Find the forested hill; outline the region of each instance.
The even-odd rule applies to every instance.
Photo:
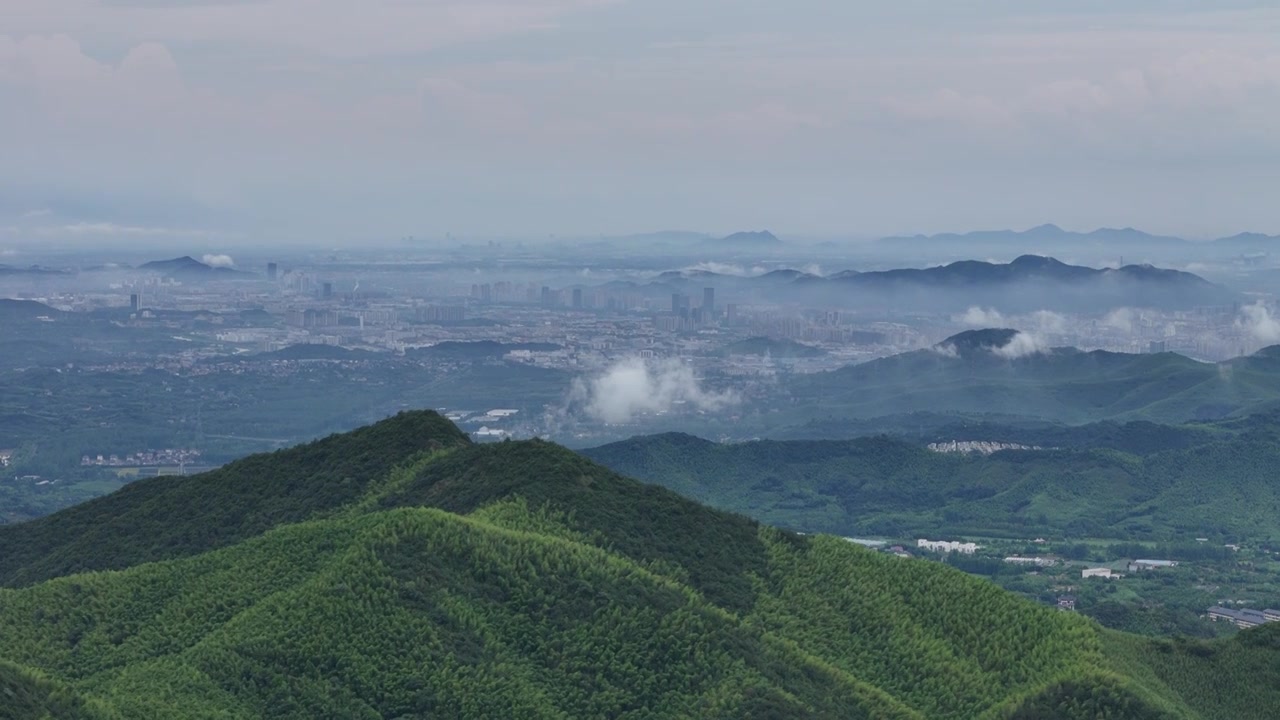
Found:
[[[763,441],[722,445],[681,434],[650,435],[583,451],[585,455],[621,473],[663,485],[709,505],[746,513],[771,524],[802,530],[840,534],[923,535],[941,533],[1027,537],[1027,533],[1167,541],[1177,537],[1211,537],[1225,542],[1245,536],[1262,541],[1280,541],[1280,487],[1271,481],[1272,469],[1280,464],[1280,442],[1260,425],[1234,436],[1224,431],[1160,429],[1143,425],[1095,427],[1096,432],[1125,446],[1128,453],[1105,447],[1031,449],[969,455],[934,452],[917,443],[885,436],[833,441]],[[990,435],[952,437],[957,440],[1035,441],[1034,435],[1001,437],[990,427],[978,428]],[[1041,432],[1045,439],[1104,441],[1090,433],[1055,430]],[[1212,491],[1205,487],[1205,478],[1214,478]]]
[[[111,494],[24,524],[0,526],[0,586],[22,585],[82,570],[118,569],[139,563],[195,554],[237,542],[283,524],[300,521],[359,499],[369,490],[371,484],[414,455],[470,444],[467,436],[438,414],[429,411],[403,415],[365,428],[274,453],[254,455],[208,473],[185,478],[162,477],[138,480]]]
[[[473,445],[434,413],[407,413],[360,431],[239,463],[214,474],[147,484],[31,524],[0,528],[7,589],[0,589],[0,692],[25,701],[1,706],[13,717],[310,718],[314,717],[709,718],[1266,718],[1280,701],[1280,649],[1267,629],[1217,643],[1162,643],[1107,632],[1081,616],[1036,605],[948,567],[872,552],[831,536],[797,536],[691,502],[667,490],[631,481],[563,448],[539,441]],[[119,570],[70,573],[81,566]]]

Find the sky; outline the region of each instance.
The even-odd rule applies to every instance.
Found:
[[[103,245],[133,239],[343,243],[409,236],[597,236],[674,229],[714,232],[767,228],[786,236],[854,237],[1031,226],[1051,222],[1073,229],[1128,226],[1197,238],[1280,229],[1280,3],[1240,0],[971,0],[963,3],[911,0],[4,0],[0,28],[0,246],[55,240]]]

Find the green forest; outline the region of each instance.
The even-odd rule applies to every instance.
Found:
[[[697,504],[667,489],[631,480],[554,444],[538,441],[475,445],[435,412],[408,412],[358,431],[243,460],[201,476],[139,480],[110,495],[34,521],[0,527],[0,699],[0,718],[428,718],[1062,718],[1269,718],[1280,705],[1280,634],[1274,624],[1215,641],[1155,640],[1106,630],[1087,618],[1041,606],[951,567],[867,550],[833,536],[803,536]]]
[[[722,445],[680,433],[641,437],[584,451],[586,455],[623,474],[663,485],[709,505],[747,514],[768,523],[801,530],[851,535],[927,535],[939,533],[1020,538],[1054,535],[1061,537],[1174,542],[1203,537],[1222,542],[1280,543],[1280,487],[1272,481],[1273,468],[1280,466],[1280,441],[1272,415],[1227,423],[1183,428],[1138,423],[1030,430],[979,424],[971,429],[952,426],[959,439],[1011,441],[1043,448],[971,455],[932,452],[919,441],[883,436],[827,441],[765,441]],[[1073,446],[1053,446],[1054,440],[1069,440]]]

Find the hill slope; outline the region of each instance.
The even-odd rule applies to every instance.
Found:
[[[300,521],[363,497],[371,483],[414,454],[455,447],[470,442],[456,427],[432,411],[404,415],[356,431],[271,454],[254,455],[209,473],[186,478],[155,478],[139,480],[110,495],[23,524],[0,527],[0,586],[26,584],[79,571],[123,568],[139,563],[195,554],[234,543],[286,523]]]
[[[1280,361],[1269,350],[1220,364],[1202,363],[1174,353],[1131,354],[1042,347],[1031,338],[1011,330],[984,330],[961,333],[928,350],[914,351],[828,372],[797,377],[785,389],[800,410],[790,412],[801,421],[824,416],[855,419],[919,412],[998,414],[1076,424],[1106,420],[1143,420],[1172,423],[1214,419],[1266,409],[1280,400]]]
[[[1227,706],[1240,718],[1265,717],[1255,706],[1185,696],[1197,685],[1157,662],[1152,647],[1110,635],[1082,617],[1037,606],[948,567],[870,552],[834,537],[799,537],[693,503],[665,490],[632,481],[543,441],[476,446],[460,442],[434,413],[409,413],[356,433],[248,461],[234,473],[212,474],[99,500],[41,521],[50,550],[13,563],[0,594],[0,659],[34,670],[124,717],[520,717],[1141,718],[1220,717]],[[97,541],[95,565],[125,570],[64,575],[67,552]],[[103,529],[116,513],[159,534],[149,546],[121,525]],[[210,506],[230,497],[265,513],[208,513]],[[1196,670],[1208,679],[1240,665],[1210,658]],[[0,527],[0,540],[16,548],[30,530]],[[1273,662],[1276,654],[1263,643],[1246,662]],[[1205,647],[1225,658],[1234,651],[1223,643]],[[205,483],[211,502],[191,506]],[[354,460],[340,469],[329,466],[349,454]],[[297,509],[281,509],[287,496],[300,502]],[[321,480],[306,482],[306,465]]]
[[[910,442],[884,437],[837,441],[765,441],[724,445],[677,433],[637,438],[583,451],[585,455],[617,471],[668,487],[714,506],[742,512],[769,523],[815,532],[900,535],[939,533],[1004,534],[1014,537],[1047,533],[1076,537],[1163,539],[1186,537],[1280,539],[1280,493],[1266,469],[1280,462],[1280,448],[1273,437],[1242,436],[1138,456],[1107,449],[1005,451],[990,456],[937,453]],[[1138,434],[1134,439],[1140,446],[1147,438]],[[1205,485],[1205,477],[1214,477],[1212,488]]]

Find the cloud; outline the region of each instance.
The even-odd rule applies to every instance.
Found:
[[[933,352],[944,357],[951,358],[959,358],[959,352],[956,346],[952,343],[941,343],[932,346],[928,349]]]
[[[687,404],[698,410],[713,411],[738,403],[738,396],[731,392],[716,393],[703,390],[689,365],[675,359],[650,362],[633,357],[620,360],[593,378],[575,380],[570,395],[570,404],[581,407],[593,419],[612,424],[632,422],[638,415],[667,412],[679,404]]]
[[[970,327],[989,328],[1005,327],[1006,322],[1004,316],[993,308],[987,309],[976,306],[972,306],[962,315],[955,318],[957,322]]]
[[[1039,310],[1031,314],[1031,320],[1036,326],[1039,332],[1053,334],[1060,334],[1066,332],[1067,328],[1067,319],[1064,315],[1054,312],[1046,310]]]
[[[202,258],[202,262],[207,265],[214,267],[223,267],[227,268],[234,267],[234,261],[231,256],[224,254],[204,254]]]
[[[708,261],[682,268],[681,272],[685,273],[696,272],[709,272],[721,275],[740,277],[751,277],[761,275],[767,272],[767,269],[761,266],[747,267],[736,264]]]
[[[1280,321],[1273,317],[1269,309],[1263,303],[1259,302],[1241,308],[1239,316],[1235,322],[1235,327],[1250,334],[1253,338],[1261,342],[1271,344],[1280,342]]]
[[[1106,327],[1128,333],[1132,333],[1141,318],[1139,312],[1132,308],[1122,307],[1111,311],[1107,315],[1102,318],[1102,324]]]
[[[1006,359],[1017,359],[1046,352],[1048,348],[1037,336],[1023,332],[1017,332],[1007,344],[1001,347],[992,349],[993,354]]]

